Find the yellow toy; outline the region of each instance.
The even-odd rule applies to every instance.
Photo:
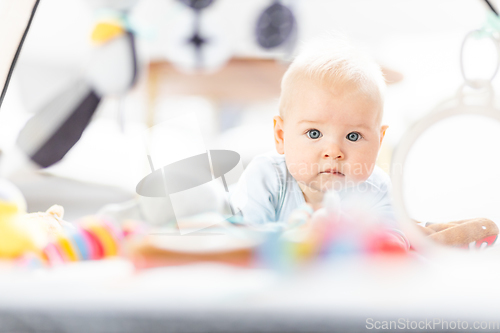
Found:
[[[28,214],[20,210],[17,203],[0,200],[0,259],[17,259],[28,253],[33,253],[40,256],[42,255],[42,249],[51,241],[55,239],[63,233],[63,226],[69,224],[62,220],[64,210],[62,206],[54,205],[45,212],[40,212]]]
[[[39,253],[40,246],[43,239],[38,235],[42,235],[42,230],[36,227],[32,228],[20,222],[18,208],[16,204],[3,201],[0,201],[0,259],[13,259],[21,256],[27,252]]]

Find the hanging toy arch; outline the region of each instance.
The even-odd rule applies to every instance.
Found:
[[[0,58],[0,78],[3,84],[0,97],[0,109],[6,94],[10,80],[25,40],[38,7],[40,0],[22,1],[11,0],[11,1],[2,3],[5,9],[4,16],[0,18],[0,39],[2,47],[2,55]]]

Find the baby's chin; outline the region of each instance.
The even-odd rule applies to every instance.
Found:
[[[312,180],[302,181],[302,183],[314,191],[318,191],[324,193],[328,191],[333,190],[338,191],[354,187],[366,180],[365,178],[361,177],[352,177],[344,175],[340,176],[334,175],[326,175],[322,174]]]

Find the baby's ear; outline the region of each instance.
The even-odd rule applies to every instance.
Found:
[[[274,136],[276,148],[277,152],[282,155],[284,154],[284,135],[283,124],[283,120],[280,116],[276,116],[273,118],[274,126]]]
[[[382,127],[381,125],[380,132],[380,145],[381,145],[387,129],[388,129],[388,125],[383,125]]]

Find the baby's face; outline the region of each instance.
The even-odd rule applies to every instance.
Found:
[[[302,83],[297,87],[282,122],[279,116],[275,117],[275,130],[276,144],[278,152],[285,155],[288,170],[298,182],[304,193],[325,192],[329,189],[339,189],[355,185],[366,180],[372,173],[381,143],[387,126],[380,126],[381,104],[348,89],[334,93],[317,83],[311,81]],[[283,140],[279,140],[280,134]]]

